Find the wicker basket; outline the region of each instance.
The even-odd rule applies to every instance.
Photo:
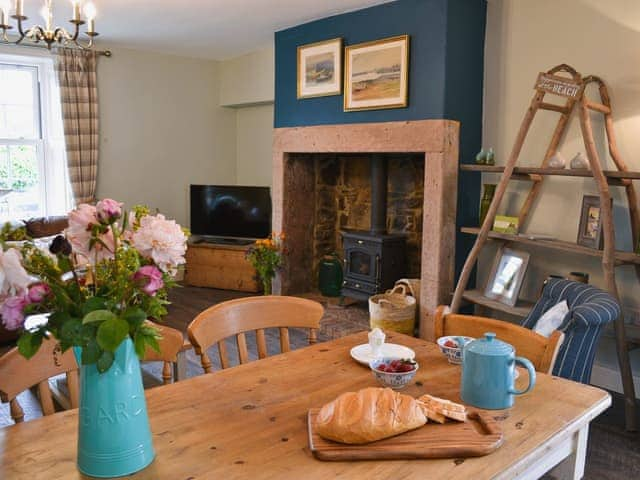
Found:
[[[404,285],[398,285],[386,293],[375,295],[369,298],[369,302],[370,324],[371,328],[380,328],[384,331],[389,330],[409,335],[413,335],[415,326],[416,312],[416,299],[412,296],[407,295],[407,287]]]

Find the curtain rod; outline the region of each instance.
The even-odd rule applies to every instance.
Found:
[[[7,46],[25,47],[32,48],[47,49],[47,46],[43,44],[24,43],[24,44],[20,43],[20,44],[0,42],[0,46],[6,45]],[[93,50],[96,54],[107,57],[111,57],[113,53],[109,50],[97,50],[91,49],[92,52]],[[54,49],[63,48],[65,47],[52,46],[54,47],[50,52],[55,53]]]

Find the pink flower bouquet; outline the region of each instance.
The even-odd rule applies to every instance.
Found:
[[[115,350],[126,337],[131,337],[138,355],[142,356],[147,346],[158,349],[158,332],[145,323],[146,319],[159,319],[166,314],[167,292],[174,283],[173,276],[185,260],[187,234],[175,221],[166,219],[162,214],[151,215],[146,207],[135,207],[132,212],[124,211],[121,203],[111,199],[105,199],[94,205],[82,204],[69,213],[69,226],[63,235],[56,237],[46,253],[28,241],[19,249],[0,250],[0,313],[4,327],[9,330],[22,330],[18,343],[19,351],[28,359],[36,353],[44,338],[51,335],[60,341],[63,351],[73,347],[82,347],[82,364],[95,364],[100,372],[108,370],[113,362]],[[30,329],[24,328],[25,317],[36,313],[48,313],[48,323]]]

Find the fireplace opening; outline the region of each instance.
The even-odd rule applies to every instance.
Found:
[[[287,165],[299,193],[295,195],[297,211],[305,204],[311,207],[312,214],[305,219],[309,234],[310,258],[309,267],[312,271],[313,285],[308,286],[317,290],[317,267],[325,254],[336,252],[343,258],[345,270],[344,294],[361,300],[391,287],[396,280],[404,277],[419,278],[421,273],[422,231],[424,192],[424,154],[389,153],[381,154],[321,154],[291,154]]]

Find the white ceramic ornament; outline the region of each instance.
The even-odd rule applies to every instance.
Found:
[[[584,155],[580,152],[578,152],[573,158],[570,163],[571,170],[572,169],[589,169],[589,165],[588,161]]]
[[[566,165],[566,160],[560,152],[557,152],[553,155],[552,155],[550,159],[548,164],[549,168],[556,169],[564,169]]]

